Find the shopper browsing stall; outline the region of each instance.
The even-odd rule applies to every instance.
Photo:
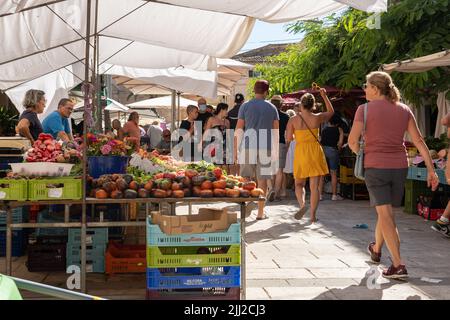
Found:
[[[447,237],[450,237],[450,200],[449,200],[442,216],[433,224],[431,228],[436,231],[441,233]],[[447,159],[445,173],[447,184],[450,184],[450,160],[449,151],[447,151]],[[441,124],[447,127],[447,137],[450,138],[450,113],[448,113],[442,120]]]
[[[342,148],[344,139],[344,133],[343,129],[339,126],[340,122],[341,122],[338,115],[335,113],[329,121],[327,126],[322,129],[321,134],[321,142],[325,155],[327,163],[331,177],[332,193],[331,201],[342,200],[344,199],[337,194],[337,172],[339,168],[339,152]],[[320,199],[322,199],[323,188],[324,182],[324,176],[322,176],[319,183],[319,187]]]

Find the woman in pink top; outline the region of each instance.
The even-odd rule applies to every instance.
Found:
[[[139,114],[136,112],[132,112],[129,116],[128,122],[124,125],[123,130],[125,136],[132,137],[136,138],[137,143],[136,146],[136,150],[139,150],[140,146],[140,143],[141,131],[138,124],[139,124]]]
[[[364,88],[368,102],[366,112],[366,129],[364,134],[365,142],[364,156],[365,178],[366,185],[370,195],[371,205],[375,207],[378,215],[378,219],[375,232],[375,242],[369,243],[368,250],[374,263],[380,262],[382,248],[385,241],[392,258],[392,264],[387,270],[383,271],[383,276],[387,278],[402,278],[407,277],[407,271],[400,254],[400,242],[392,208],[401,206],[408,166],[406,149],[404,143],[404,133],[408,132],[420,153],[424,157],[428,172],[427,183],[434,191],[439,183],[429,151],[417,126],[416,120],[409,107],[399,102],[400,94],[388,73],[376,71],[367,75]],[[349,136],[349,146],[356,154],[359,150],[359,140],[363,130],[364,105],[360,105],[356,113],[353,126]]]

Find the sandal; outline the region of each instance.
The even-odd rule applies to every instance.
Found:
[[[256,220],[264,220],[270,218],[265,214],[261,217],[257,217]]]
[[[294,216],[295,219],[297,220],[301,220],[307,211],[308,209],[305,204],[305,206],[302,207]]]

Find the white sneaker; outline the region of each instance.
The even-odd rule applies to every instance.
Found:
[[[320,201],[324,200],[323,199],[323,196],[321,194],[319,200]]]
[[[344,200],[344,198],[343,198],[339,195],[332,195],[332,196],[331,200],[333,201],[337,201]]]

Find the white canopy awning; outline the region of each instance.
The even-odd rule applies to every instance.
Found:
[[[172,105],[172,96],[163,96],[165,97],[160,97],[141,101],[126,105],[130,108],[133,109],[141,109],[162,107],[165,108],[170,108]],[[197,105],[197,101],[191,100],[181,97],[180,98],[180,107],[186,107],[189,105]]]
[[[164,2],[140,0],[92,0],[92,22],[97,21],[98,47],[101,64],[151,69],[162,69],[180,66],[197,71],[217,71],[216,58],[227,58],[236,54],[247,41],[256,19],[271,22],[284,22],[299,19],[311,19],[339,10],[348,5],[367,11],[382,11],[387,9],[387,0],[258,0],[237,0],[219,1],[197,0],[166,0]],[[24,87],[28,87],[31,80],[35,85],[42,83],[39,78],[62,73],[65,80],[75,65],[83,64],[85,57],[85,43],[87,12],[87,1],[83,0],[2,0],[0,4],[0,38],[2,42],[0,49],[0,89],[6,91],[16,105],[21,106],[12,91],[25,93]],[[72,87],[74,78],[81,82],[83,78],[75,72],[72,80],[34,88],[46,89],[47,94]],[[93,46],[95,29],[92,25],[89,39]],[[98,2],[98,19],[95,19],[95,6]]]
[[[388,64],[381,65],[383,70],[390,73],[394,71],[402,72],[415,73],[428,71],[436,67],[450,66],[450,50],[444,51],[429,55],[399,62]]]
[[[235,83],[244,77],[248,77],[248,71],[254,68],[252,65],[247,64],[231,59],[217,59],[217,72],[191,70],[184,68],[173,68],[162,70],[141,69],[120,67],[116,66],[108,68],[106,73],[114,75],[113,79],[117,84],[126,88],[136,95],[150,94],[157,95],[166,95],[171,94],[171,89],[185,93],[193,94],[210,98],[216,98],[217,95],[229,95],[231,90]]]

